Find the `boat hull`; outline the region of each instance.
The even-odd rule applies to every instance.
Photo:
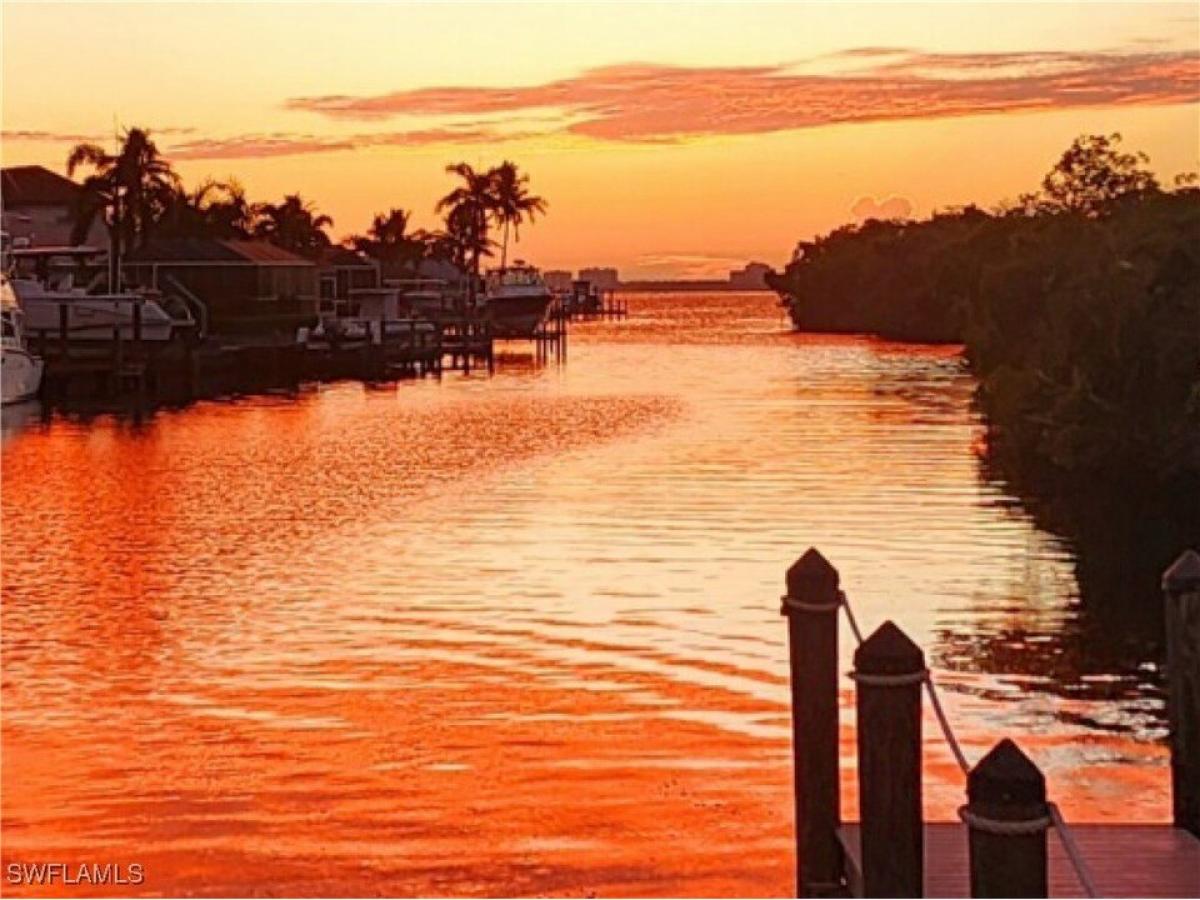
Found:
[[[73,341],[112,341],[118,331],[122,340],[134,340],[133,317],[128,300],[70,299],[48,296],[22,298],[21,302],[25,313],[25,330],[30,337],[44,331],[51,338],[58,337],[62,328],[60,307],[66,306],[68,340]],[[173,321],[157,305],[148,303],[143,308],[140,336],[143,341],[170,341],[172,336]]]
[[[499,338],[531,338],[544,319],[552,301],[552,297],[549,293],[512,296],[489,296],[486,306],[486,314],[492,329],[493,336]]]
[[[18,403],[35,397],[39,392],[43,371],[43,361],[22,348],[4,347],[0,353],[0,401],[4,405]]]

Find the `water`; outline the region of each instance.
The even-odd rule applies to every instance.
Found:
[[[497,374],[366,387],[350,383],[161,412],[141,422],[108,416],[8,422],[3,450],[3,861],[142,862],[147,893],[785,895],[791,890],[790,768],[784,624],[777,611],[785,567],[812,544],[833,560],[864,628],[892,617],[925,649],[968,755],[977,759],[998,737],[1014,736],[1047,772],[1052,797],[1076,820],[1164,820],[1169,806],[1161,705],[1151,661],[1125,652],[1121,636],[1085,626],[1069,547],[1034,526],[1014,500],[980,474],[981,426],[969,403],[973,384],[953,350],[791,335],[769,295],[633,296],[629,322],[576,326],[566,367],[538,367],[521,354],[502,358]],[[926,724],[927,816],[951,818],[963,785],[931,719]],[[852,687],[842,692],[846,813],[854,815]]]

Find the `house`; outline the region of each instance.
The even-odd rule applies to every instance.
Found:
[[[380,263],[357,251],[342,246],[330,246],[323,251],[317,262],[320,298],[327,303],[347,300],[352,290],[379,288],[382,284]]]
[[[42,166],[30,165],[0,168],[0,227],[15,241],[27,240],[31,246],[63,246],[70,245],[76,210],[82,189],[79,184]],[[109,239],[103,217],[97,215],[83,243],[108,251]]]
[[[317,316],[319,299],[318,267],[314,262],[262,241],[194,238],[186,239],[154,240],[130,252],[121,264],[126,281],[181,296],[190,303],[202,303],[210,334],[233,334],[294,331],[299,325],[309,323]]]

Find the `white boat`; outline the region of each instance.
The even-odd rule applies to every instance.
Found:
[[[132,340],[137,336],[144,341],[162,342],[171,340],[177,329],[195,326],[195,321],[185,309],[174,315],[167,312],[159,302],[160,295],[153,291],[100,293],[91,290],[96,279],[84,287],[75,284],[75,272],[100,253],[96,248],[82,247],[13,248],[11,255],[14,266],[11,283],[25,315],[25,332],[31,335],[47,332],[47,337],[58,338],[65,323],[68,340],[93,342],[111,341],[118,332],[123,340]]]
[[[43,360],[30,352],[26,345],[22,320],[23,314],[8,278],[0,272],[0,328],[2,332],[0,339],[0,393],[3,405],[18,403],[35,397],[39,391],[43,370]]]
[[[527,338],[532,336],[545,317],[553,299],[553,294],[547,286],[538,269],[519,260],[514,265],[501,269],[489,271],[486,278],[486,312],[492,326],[493,334],[501,338]]]
[[[436,330],[434,323],[410,314],[398,289],[386,288],[350,289],[347,300],[337,304],[338,313],[323,315],[315,327],[297,329],[297,342],[308,349],[351,348],[368,344],[403,343],[418,347],[431,343]]]
[[[456,290],[442,279],[417,278],[413,279],[389,279],[384,282],[384,288],[398,290],[400,308],[410,316],[428,319],[434,322],[449,318],[460,318],[467,310],[467,304],[463,292]]]

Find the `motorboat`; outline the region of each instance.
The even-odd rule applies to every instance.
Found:
[[[23,312],[7,276],[0,273],[0,361],[0,399],[4,405],[15,404],[35,397],[39,390],[43,372],[43,360],[31,352],[26,345],[23,323]]]
[[[495,337],[502,338],[531,338],[546,316],[554,297],[537,268],[518,259],[512,266],[489,271],[486,278],[486,300],[485,311]]]
[[[348,292],[347,299],[338,303],[334,313],[322,315],[314,327],[301,327],[297,332],[297,343],[309,349],[351,348],[374,344],[406,343],[411,346],[423,346],[431,340],[437,329],[434,323],[425,318],[413,315],[398,289],[391,287],[352,289]]]
[[[461,318],[468,310],[468,305],[462,293],[455,290],[443,280],[439,279],[417,278],[419,279],[390,279],[384,282],[385,288],[397,290],[400,306],[410,316],[428,319],[435,322],[450,318]]]
[[[76,283],[79,276],[90,271],[89,263],[103,252],[93,247],[24,247],[10,250],[13,266],[11,284],[25,316],[24,328],[27,334],[45,333],[53,337],[60,336],[65,325],[68,340],[90,342],[111,341],[117,333],[122,340],[169,341],[179,330],[195,327],[195,320],[185,306],[168,312],[161,293],[150,290],[107,292],[98,289],[107,276],[102,272],[95,272],[85,284]]]

